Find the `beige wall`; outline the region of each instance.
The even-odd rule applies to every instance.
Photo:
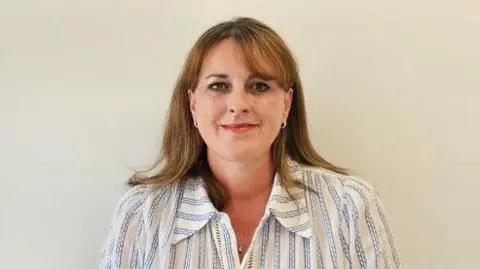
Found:
[[[36,1],[2,0],[0,5],[0,260],[4,268],[90,268],[95,267],[115,203],[123,191],[123,182],[129,174],[128,166],[139,167],[153,158],[161,124],[173,83],[187,50],[200,32],[213,23],[237,15],[255,16],[274,26],[285,38],[297,55],[306,90],[312,139],[323,155],[338,164],[352,168],[375,185],[383,198],[395,233],[405,268],[473,268],[477,266],[480,219],[479,180],[480,152],[480,4],[477,0],[323,1],[262,1],[67,1],[54,0]]]

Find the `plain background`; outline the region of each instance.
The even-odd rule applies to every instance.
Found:
[[[188,50],[201,32],[214,23],[240,15],[253,16],[271,25],[283,36],[298,58],[305,89],[312,140],[321,154],[336,164],[350,168],[375,185],[386,207],[405,268],[476,268],[478,264],[480,209],[478,168],[480,159],[480,1],[452,0],[353,1],[341,0],[304,1],[188,1],[136,0],[73,1],[47,0],[43,1],[1,0],[0,8],[0,260],[3,268],[95,268],[115,205],[125,189],[124,183],[133,168],[140,168],[149,164],[157,152],[163,120],[174,82]]]

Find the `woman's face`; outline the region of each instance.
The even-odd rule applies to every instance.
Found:
[[[211,49],[204,59],[196,89],[189,90],[190,106],[193,118],[197,123],[200,134],[208,147],[209,153],[230,161],[247,161],[262,157],[270,153],[271,145],[281,129],[282,122],[286,121],[291,104],[293,90],[284,91],[273,78],[265,77],[260,77],[256,74],[252,74],[245,64],[242,56],[233,40],[226,39]]]

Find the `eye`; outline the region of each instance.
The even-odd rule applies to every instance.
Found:
[[[214,82],[208,85],[208,89],[214,91],[224,91],[228,89],[228,83],[224,82]]]
[[[254,82],[252,86],[252,90],[253,90],[257,92],[265,92],[269,90],[270,88],[270,87],[266,82],[258,81],[256,82]]]

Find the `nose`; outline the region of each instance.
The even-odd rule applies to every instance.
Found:
[[[248,101],[248,97],[247,94],[244,89],[240,89],[242,90],[233,90],[230,94],[228,104],[228,109],[230,113],[235,113],[233,114],[240,113],[248,113],[250,110],[250,105]]]

